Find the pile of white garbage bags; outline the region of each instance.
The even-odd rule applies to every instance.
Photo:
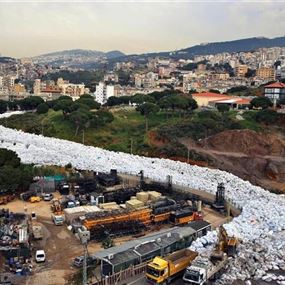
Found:
[[[143,169],[145,176],[158,181],[166,181],[167,175],[171,175],[174,184],[186,186],[215,194],[218,183],[223,182],[226,188],[226,196],[233,204],[242,209],[241,214],[231,222],[225,225],[228,234],[235,236],[242,241],[237,258],[230,261],[228,270],[221,280],[219,284],[230,284],[228,280],[254,278],[266,277],[266,272],[271,269],[285,269],[285,196],[274,194],[239,178],[228,172],[189,165],[185,163],[165,159],[141,157],[136,155],[109,151],[68,141],[31,134],[6,128],[0,126],[0,148],[5,148],[15,151],[24,163],[33,163],[37,165],[54,165],[65,166],[70,162],[74,168],[107,172],[114,168],[118,170],[118,172],[137,175]],[[192,249],[202,252],[209,249],[208,247],[214,244],[217,238],[216,232],[212,232],[193,243]]]

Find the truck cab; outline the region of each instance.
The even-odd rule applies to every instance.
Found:
[[[64,221],[64,219],[63,215],[59,215],[53,214],[52,217],[52,219],[55,225],[63,225]]]
[[[183,280],[185,284],[196,285],[201,285],[206,284],[206,271],[204,268],[200,268],[195,266],[191,266],[186,269],[186,270],[183,277]]]
[[[147,265],[146,273],[146,277],[150,284],[163,284],[163,282],[167,279],[168,275],[168,262],[159,257],[155,257],[153,261]]]

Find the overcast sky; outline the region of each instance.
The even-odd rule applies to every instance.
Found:
[[[192,45],[207,42],[229,40],[257,36],[273,37],[285,35],[285,2],[276,0],[272,1],[195,1],[149,1],[145,0],[137,1],[85,1],[81,2],[63,1],[24,1],[0,0],[0,54],[17,57],[32,56],[59,50],[79,48],[105,51],[114,50],[120,50],[128,54],[157,51],[168,51],[188,47]]]

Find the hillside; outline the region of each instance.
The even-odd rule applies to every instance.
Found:
[[[245,51],[251,51],[260,48],[281,47],[285,47],[285,36],[281,37],[271,38],[273,39],[262,37],[257,37],[242,39],[220,42],[215,42],[197,45],[175,51],[165,52],[152,53],[148,53],[140,55],[131,55],[123,57],[122,60],[131,59],[139,59],[143,58],[161,56],[161,57],[184,58],[191,58],[196,55],[201,55],[214,54],[226,52],[231,53]]]
[[[232,111],[225,114],[214,112],[195,112],[191,114],[182,114],[177,111],[173,112],[161,111],[149,117],[149,131],[145,132],[145,118],[138,112],[127,106],[109,109],[113,114],[114,120],[106,126],[100,127],[87,127],[84,132],[80,130],[76,136],[76,128],[70,121],[65,119],[62,112],[51,110],[46,114],[27,113],[23,115],[12,116],[7,119],[0,119],[0,123],[10,128],[21,130],[30,133],[43,134],[49,137],[54,137],[82,143],[84,135],[84,143],[91,146],[101,147],[108,150],[119,151],[127,153],[131,152],[135,154],[154,157],[168,158],[202,166],[209,166],[231,172],[258,185],[277,191],[284,191],[285,183],[284,169],[285,159],[284,128],[281,121],[276,125],[262,125],[255,120],[256,116],[256,111],[244,113],[242,122],[236,119],[237,111]]]
[[[114,59],[125,55],[121,52],[116,50],[108,52],[103,52],[94,50],[74,49],[72,50],[67,50],[49,53],[36,56],[32,58],[34,62],[39,64],[43,64],[64,65],[72,67],[79,67],[84,68],[91,64],[95,64],[103,60]]]
[[[174,55],[183,55],[187,54],[187,56],[214,54],[225,52],[233,53],[236,52],[256,50],[256,49],[266,47],[266,48],[275,47],[285,47],[285,36],[281,37],[271,39],[263,37],[258,37],[242,39],[230,41],[220,42],[216,42],[204,44],[197,45],[177,51]]]

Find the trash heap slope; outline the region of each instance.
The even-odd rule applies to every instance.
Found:
[[[68,141],[31,134],[6,128],[0,126],[0,147],[15,151],[24,163],[32,163],[40,165],[56,165],[63,166],[69,163],[75,168],[105,172],[109,172],[111,168],[116,168],[120,173],[137,174],[140,170],[144,170],[144,175],[158,181],[165,181],[167,175],[172,175],[173,183],[180,185],[215,193],[218,182],[224,182],[226,187],[226,197],[238,206],[243,208],[241,215],[225,226],[228,233],[233,234],[242,240],[246,244],[259,244],[264,249],[254,254],[258,256],[248,265],[252,269],[263,257],[266,249],[268,267],[262,267],[262,272],[277,264],[279,268],[285,267],[285,238],[278,239],[278,236],[283,234],[285,229],[285,201],[284,197],[276,195],[239,178],[225,171],[203,168],[165,159],[151,158],[142,157],[123,153],[113,152]],[[242,245],[240,254],[245,254],[252,249]],[[198,241],[196,245],[197,250],[202,250],[204,244]],[[240,274],[238,270],[231,272],[233,277]],[[210,243],[212,235],[206,237]],[[247,274],[243,273],[244,279]]]

